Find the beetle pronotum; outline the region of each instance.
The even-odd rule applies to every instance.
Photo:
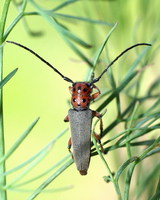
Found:
[[[70,92],[72,97],[71,98],[71,103],[73,107],[73,108],[68,111],[68,115],[65,117],[64,121],[66,122],[70,121],[71,134],[71,138],[69,139],[68,146],[69,152],[71,148],[71,145],[73,145],[73,157],[77,167],[81,175],[86,175],[89,167],[90,157],[91,132],[92,122],[92,118],[95,116],[99,118],[100,120],[100,128],[102,133],[102,123],[101,114],[96,111],[89,109],[90,102],[97,98],[100,94],[100,90],[93,84],[97,82],[98,82],[106,71],[124,54],[128,51],[138,46],[145,45],[151,46],[151,44],[145,43],[139,43],[132,46],[126,49],[115,58],[104,70],[97,78],[92,78],[90,82],[75,82],[73,81],[69,78],[65,76],[52,65],[32,50],[27,47],[15,42],[11,41],[6,42],[11,43],[21,47],[33,54],[55,71],[58,74],[66,81],[72,83],[72,86],[69,87]],[[95,137],[98,141],[101,146],[100,140],[100,136],[95,133]],[[96,93],[92,94],[94,88],[98,91]]]

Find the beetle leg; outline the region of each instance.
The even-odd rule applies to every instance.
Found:
[[[71,154],[73,159],[73,153],[72,155],[71,148],[72,144],[71,137],[68,142],[68,150]],[[69,122],[69,116],[68,115],[64,118],[64,122]]]
[[[72,155],[72,159],[73,159],[73,155],[71,151],[72,142],[71,137],[68,142],[68,150],[71,154]],[[69,116],[68,115],[64,118],[64,122],[69,122]]]
[[[103,130],[103,122],[101,117],[100,119],[100,134],[102,134]]]
[[[100,134],[102,134],[103,130],[103,126],[102,115],[96,111],[92,111],[93,118],[95,115],[98,119],[99,117],[100,123]]]
[[[70,138],[68,142],[68,149],[70,153],[72,153],[71,150],[72,143],[71,138]]]
[[[101,143],[100,136],[98,134],[94,133],[94,136],[98,143],[99,143],[101,149],[101,153],[102,151],[104,154],[104,150],[103,147]]]
[[[69,116],[68,115],[64,118],[64,122],[69,122]]]
[[[71,137],[68,142],[68,150],[71,155],[72,155],[72,159],[74,160],[73,155],[71,150],[72,142]]]
[[[91,98],[92,98],[92,100],[96,99],[101,93],[99,89],[93,84],[93,88],[94,88],[99,92],[94,93]]]
[[[71,86],[69,86],[69,90],[72,95],[73,92],[73,87]]]
[[[100,136],[101,135],[103,131],[103,127],[102,116],[99,112],[95,111],[92,111],[93,118],[95,115],[98,119],[99,117],[100,123],[100,135],[99,135],[95,133],[94,134],[95,139],[97,140],[100,146],[101,150],[101,152],[105,152],[104,151],[103,147],[101,143]]]

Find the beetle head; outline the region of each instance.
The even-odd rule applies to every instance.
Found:
[[[76,82],[74,83],[73,83],[72,87],[69,87],[69,89],[72,95],[71,99],[71,103],[74,109],[78,110],[76,111],[83,110],[84,110],[88,108],[90,103],[92,99],[91,95],[93,88],[94,87],[90,84],[86,82]]]

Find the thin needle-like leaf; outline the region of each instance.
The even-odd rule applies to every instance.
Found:
[[[133,123],[133,120],[139,105],[139,103],[136,103],[132,113],[131,116],[131,120],[129,122],[126,126],[128,127],[126,128],[131,128]],[[130,144],[131,143],[127,142],[126,145],[128,157],[131,158],[132,156],[132,154]],[[126,140],[128,138],[131,132],[127,132],[126,135]]]
[[[44,152],[49,148],[52,147],[55,142],[62,136],[66,133],[68,129],[66,129],[61,132],[46,145],[40,150],[39,151],[39,152],[35,154],[31,157],[19,165],[9,170],[2,174],[0,174],[0,176],[6,176],[14,172],[15,172],[20,169],[26,166],[30,163],[32,162]]]
[[[1,88],[13,77],[16,73],[18,69],[17,67],[16,69],[15,69],[6,76],[0,83],[0,88]]]
[[[126,200],[130,199],[129,198],[129,192],[131,184],[130,185],[131,181],[132,175],[135,167],[137,164],[147,157],[150,152],[155,148],[160,141],[160,137],[156,139],[154,143],[145,150],[131,165],[128,171],[125,182],[124,195],[123,199]]]
[[[26,199],[28,200],[32,200],[36,198],[51,182],[65,170],[73,163],[73,160],[71,159],[68,161],[61,167],[52,175],[37,188],[32,194],[33,195],[31,195]]]
[[[73,48],[74,52],[76,52],[77,55],[85,62],[91,67],[93,66],[92,62],[84,55],[86,54],[81,53],[83,52],[79,50],[71,41],[66,38],[64,38],[64,39],[71,48],[72,50]]]
[[[150,47],[148,46],[144,48],[139,54],[129,69],[127,75],[129,75],[130,73],[134,73],[133,72],[138,65],[147,53],[149,51]],[[144,67],[147,65],[142,66]]]
[[[23,18],[24,14],[24,12],[23,14],[22,12],[18,14],[8,27],[4,34],[4,40],[6,40],[6,39],[10,33],[20,20]]]
[[[96,66],[99,58],[104,48],[112,33],[115,29],[117,27],[117,23],[116,23],[109,32],[106,36],[106,37],[103,43],[99,49],[97,51],[94,57],[93,62],[94,68]],[[94,69],[93,70],[94,72]]]
[[[51,10],[54,12],[59,10],[73,3],[75,3],[80,0],[68,0],[64,2],[59,5],[53,9]]]
[[[70,157],[70,154],[69,154],[63,158],[55,164],[46,170],[44,171],[40,174],[24,182],[14,185],[14,187],[20,187],[24,185],[32,183],[32,182],[37,180],[38,179],[39,179],[44,176],[45,176],[50,172],[61,165],[62,163],[67,161]]]
[[[122,82],[119,87],[117,87],[109,97],[99,106],[97,110],[100,111],[105,107],[107,106],[105,105],[108,105],[113,99],[117,97],[117,93],[121,93],[119,92],[124,89],[127,85],[138,73],[139,72],[134,71],[136,72],[134,72],[125,78]]]
[[[87,18],[76,16],[74,16],[66,14],[56,13],[51,14],[55,17],[57,17],[62,18],[66,20],[66,19],[70,19],[82,21],[91,23],[96,24],[103,25],[112,26],[115,24],[104,22],[106,21],[95,20]]]
[[[86,48],[90,48],[91,46],[92,45],[88,44],[81,39],[77,36],[72,33],[64,28],[64,27],[57,23],[57,22],[53,17],[49,16],[47,12],[40,8],[33,0],[29,0],[31,3],[35,8],[39,14],[39,15],[43,16],[43,18],[47,20],[47,22],[53,26],[57,31],[65,37],[67,37],[74,41],[82,46]]]
[[[28,173],[32,170],[33,170],[33,169],[38,163],[42,161],[49,151],[49,149],[46,149],[46,151],[42,151],[44,152],[38,156],[40,157],[36,157],[34,161],[32,163],[31,162],[29,166],[27,166],[25,170],[24,170],[20,173],[14,178],[13,177],[12,181],[6,184],[5,189],[7,189],[11,187],[14,187],[14,183],[15,184],[19,181]]]
[[[136,157],[132,157],[134,158],[131,158],[124,162],[118,169],[115,175],[115,181],[118,183],[119,178],[123,171],[133,162],[138,158]]]
[[[109,97],[109,98],[102,103],[101,106],[99,106],[97,110],[99,111],[101,110],[111,101],[117,96],[117,92],[118,93],[127,86],[130,81],[136,76],[138,72],[134,71],[133,71],[137,66],[148,51],[149,49],[149,47],[146,47],[137,58],[131,66],[128,72],[122,82],[119,87],[114,90],[113,92]]]
[[[4,156],[0,159],[0,163],[5,162],[3,161],[7,161],[5,160],[10,157],[13,153],[19,146],[28,135],[34,127],[38,121],[39,119],[38,117],[24,132],[13,145]]]
[[[149,170],[148,175],[147,173],[145,177],[143,177],[143,178],[139,184],[137,188],[138,190],[136,195],[137,199],[140,199],[142,194],[144,193],[144,188],[146,187],[146,183],[148,183],[153,184],[151,183],[153,182],[149,183],[151,182],[149,181],[153,178],[155,179],[160,174],[160,170],[159,163],[158,163]],[[160,187],[159,190],[160,192]]]
[[[102,152],[100,151],[95,138],[94,135],[95,131],[94,133],[94,129],[92,132],[92,137],[93,143],[102,161],[103,162],[105,167],[106,167],[107,171],[109,174],[110,179],[114,185],[115,189],[116,192],[119,198],[119,200],[121,200],[121,194],[120,189],[118,185],[118,183],[117,185],[111,170],[103,155],[102,156]]]

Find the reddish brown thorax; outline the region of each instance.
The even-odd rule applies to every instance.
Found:
[[[72,88],[70,85],[69,89],[72,95],[71,99],[71,103],[74,109],[75,108],[77,110],[84,110],[88,108],[90,103],[92,99],[91,92],[92,94],[93,89],[93,85],[88,84],[90,83],[82,82],[75,82],[74,84],[73,82]]]

